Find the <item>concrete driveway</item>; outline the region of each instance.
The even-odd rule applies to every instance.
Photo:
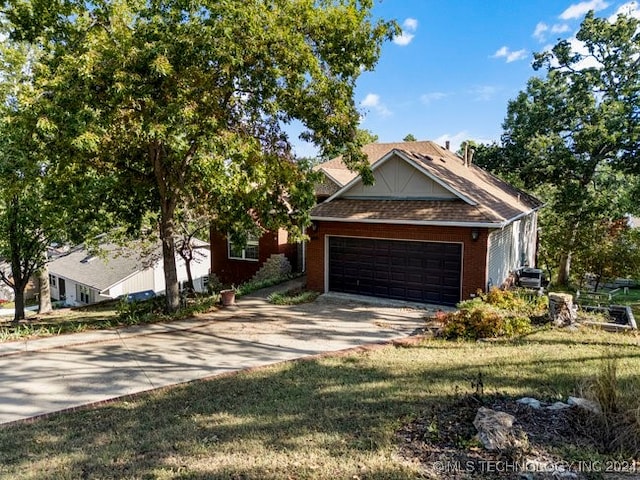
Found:
[[[352,298],[324,294],[313,303],[296,306],[273,306],[266,301],[267,291],[240,298],[236,307],[228,307],[185,321],[54,337],[50,338],[0,344],[0,424],[103,401],[152,389],[254,367],[405,337],[424,325],[424,319],[429,309],[395,305],[374,305]]]

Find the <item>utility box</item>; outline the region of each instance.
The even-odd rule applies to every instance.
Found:
[[[542,287],[542,278],[543,278],[541,269],[531,268],[526,267],[521,269],[517,271],[518,285],[524,288],[538,289]]]

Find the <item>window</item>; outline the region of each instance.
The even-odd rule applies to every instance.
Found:
[[[83,303],[87,304],[91,302],[90,295],[91,292],[89,288],[83,285],[78,285],[78,297],[80,302]]]
[[[56,278],[55,276],[51,275],[49,275],[50,286],[53,287],[57,287]]]
[[[259,257],[259,239],[255,236],[250,234],[247,237],[246,245],[233,243],[229,235],[228,238],[228,257],[231,259],[237,259],[254,261],[258,261]]]

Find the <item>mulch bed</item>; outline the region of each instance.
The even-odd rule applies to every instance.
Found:
[[[584,453],[597,451],[596,441],[590,437],[584,425],[588,423],[588,413],[576,407],[561,410],[537,409],[516,402],[513,397],[465,395],[455,397],[428,410],[419,418],[401,428],[397,433],[402,455],[407,459],[419,461],[423,468],[424,478],[465,479],[477,478],[492,479],[535,479],[640,478],[640,464],[631,464],[624,472],[624,465],[610,464],[591,458],[569,461],[559,457],[560,448],[569,445]],[[480,406],[508,413],[516,417],[513,428],[520,434],[525,433],[528,440],[525,447],[508,451],[492,452],[485,450],[477,438],[473,421]],[[611,470],[612,475],[603,475],[607,470]]]

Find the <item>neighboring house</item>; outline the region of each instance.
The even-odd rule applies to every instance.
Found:
[[[283,254],[288,260],[294,272],[298,272],[303,269],[302,244],[289,243],[287,230],[282,229],[275,231],[270,231],[264,234],[260,238],[250,237],[246,245],[235,245],[228,236],[212,229],[210,233],[211,257],[211,273],[216,275],[222,283],[238,285],[249,280],[261,269],[264,264],[272,255]]]
[[[493,286],[500,286],[517,268],[535,265],[537,237],[537,210],[542,206],[541,202],[472,164],[470,154],[466,159],[432,142],[431,141],[371,144],[364,147],[375,178],[375,185],[365,187],[360,177],[346,168],[340,157],[316,166],[326,176],[319,193],[330,196],[311,211],[312,225],[307,231],[311,239],[307,248],[307,287],[322,292],[332,291],[436,304],[453,305]]]
[[[165,286],[162,256],[159,245],[152,253],[142,256],[141,249],[120,246],[113,244],[101,244],[99,255],[94,255],[83,246],[75,247],[51,260],[49,266],[51,296],[53,300],[64,301],[67,305],[76,306],[89,304],[133,293],[152,290],[157,294],[165,293]],[[196,291],[203,292],[207,290],[210,261],[210,251],[207,243],[197,240],[197,259],[191,262],[192,275]],[[181,288],[187,279],[185,263],[176,252],[177,273]]]

